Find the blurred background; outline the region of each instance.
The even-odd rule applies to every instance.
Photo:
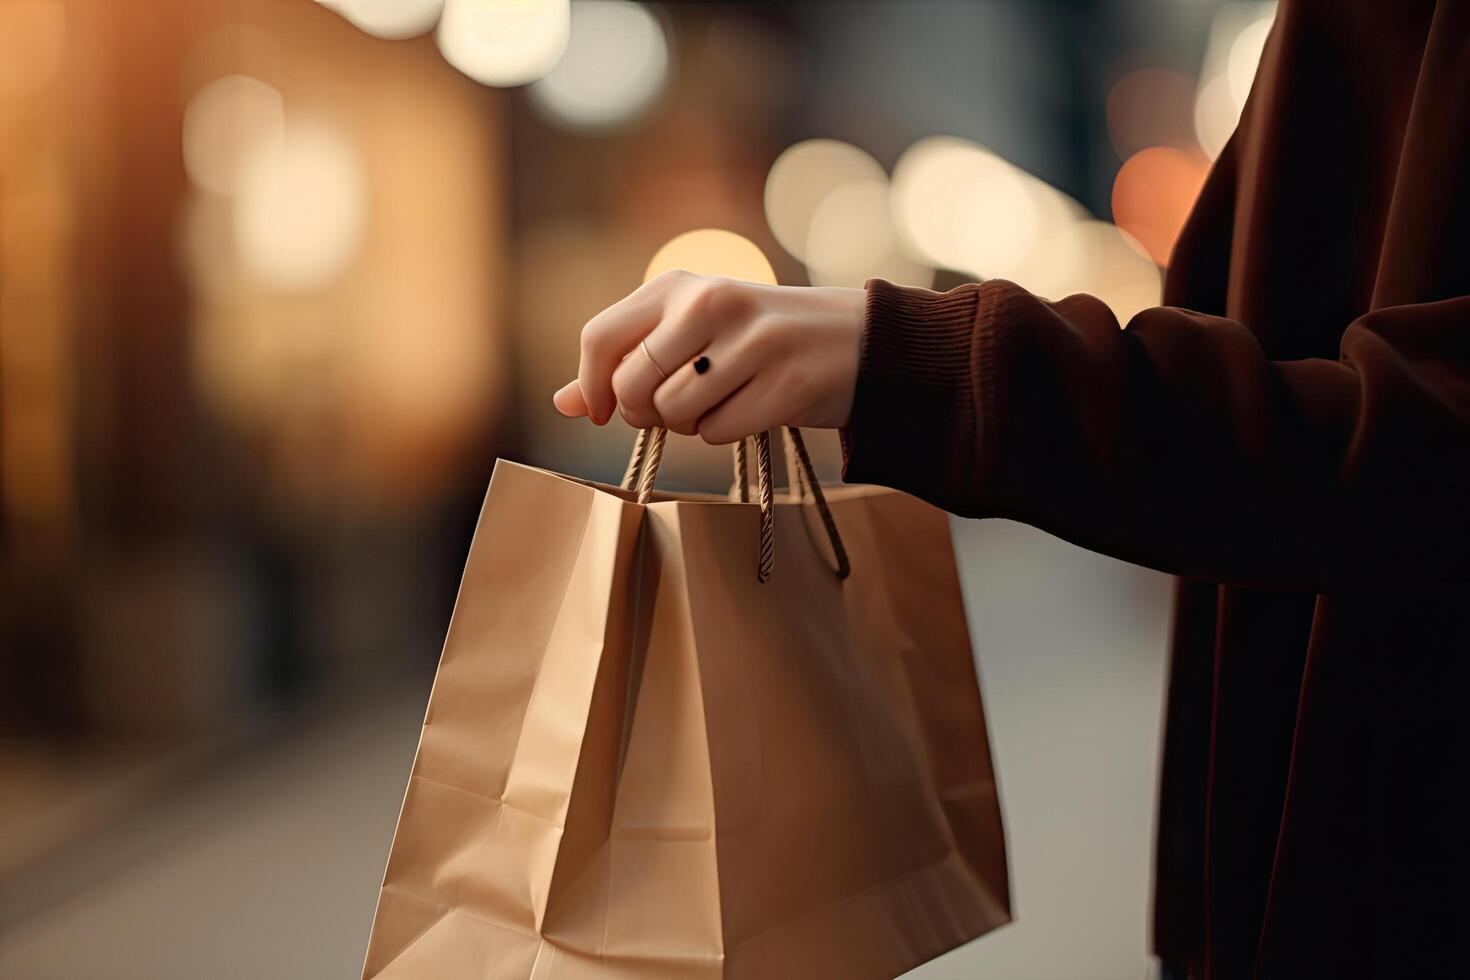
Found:
[[[1247,93],[1275,5],[1207,0],[880,0],[770,4],[523,0],[0,0],[0,976],[22,978],[356,977],[421,715],[480,499],[497,455],[604,479],[620,474],[632,432],[562,421],[548,398],[572,373],[581,324],[640,283],[650,264],[723,264],[733,276],[856,286],[871,276],[938,288],[1002,276],[1049,296],[1093,291],[1125,319],[1156,301],[1172,242]],[[1018,524],[954,522],[1009,827],[1018,923],[912,973],[923,978],[1132,978],[1150,976],[1146,923],[1169,584],[1162,576],[1083,552]],[[720,488],[729,478],[725,453],[688,440],[672,444],[666,469],[675,485]],[[818,443],[824,473],[837,477],[835,440]]]

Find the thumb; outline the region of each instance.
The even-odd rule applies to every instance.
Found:
[[[579,382],[574,379],[556,391],[553,396],[553,404],[563,415],[573,418],[588,416],[588,409]]]

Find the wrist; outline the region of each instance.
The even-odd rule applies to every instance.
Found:
[[[835,378],[823,428],[841,428],[847,424],[851,415],[859,373],[866,323],[867,292],[863,289],[823,287],[836,325],[831,357],[835,367]]]

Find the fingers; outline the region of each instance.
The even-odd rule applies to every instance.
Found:
[[[653,393],[654,410],[668,428],[682,435],[697,434],[699,420],[750,380],[759,371],[760,363],[745,337],[726,336],[717,338],[699,354],[708,358],[709,368],[702,374],[696,371],[693,358],[687,360],[663,383]]]
[[[654,392],[675,372],[705,349],[714,337],[739,332],[746,327],[753,301],[746,283],[674,272],[656,278],[635,294],[596,317],[583,331],[583,355],[579,373],[580,388],[593,421],[605,421],[615,407],[620,408],[625,419],[636,428],[664,424],[654,402]]]
[[[581,354],[578,371],[578,384],[589,416],[599,424],[607,422],[617,404],[612,384],[613,374],[624,359],[659,322],[662,317],[666,296],[683,273],[665,273],[646,283],[627,297],[598,314],[583,329],[581,336]]]
[[[583,417],[588,414],[588,409],[578,381],[573,380],[556,391],[553,396],[553,402],[556,408],[565,416],[574,418]]]
[[[729,299],[719,303],[673,297],[666,306],[666,315],[614,372],[613,388],[622,417],[632,426],[666,425],[679,431],[656,405],[658,394],[676,378],[693,373],[690,363],[717,339],[739,336],[746,328],[735,302]],[[698,416],[694,415],[687,420],[692,423]]]
[[[641,344],[619,364],[613,374],[612,385],[618,409],[627,423],[637,429],[663,424],[653,404],[653,393],[664,380],[661,363],[657,364],[651,359],[649,351]]]
[[[708,443],[715,445],[733,443],[744,437],[772,427],[783,417],[782,394],[784,379],[779,371],[765,371],[757,374],[728,398],[703,416],[697,423],[698,434]]]
[[[683,434],[695,432],[699,418],[755,375],[758,360],[770,361],[769,352],[763,354],[772,333],[755,314],[768,296],[752,284],[673,271],[657,277],[589,322],[583,330],[577,382],[558,391],[553,400],[559,410],[570,416],[586,415],[600,425],[618,408],[633,427],[666,425]],[[716,366],[709,375],[699,375],[688,365],[705,351]]]

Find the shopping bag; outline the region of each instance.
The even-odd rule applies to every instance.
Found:
[[[751,493],[740,446],[737,487],[729,496],[654,492],[664,432],[642,432],[624,487],[609,487],[502,460],[497,463],[477,527],[429,704],[374,919],[363,977],[570,980],[618,978],[891,978],[1010,920],[1002,820],[946,515],[907,495],[876,487],[821,488],[794,429],[790,493],[772,489],[769,435],[754,438],[760,485]]]

